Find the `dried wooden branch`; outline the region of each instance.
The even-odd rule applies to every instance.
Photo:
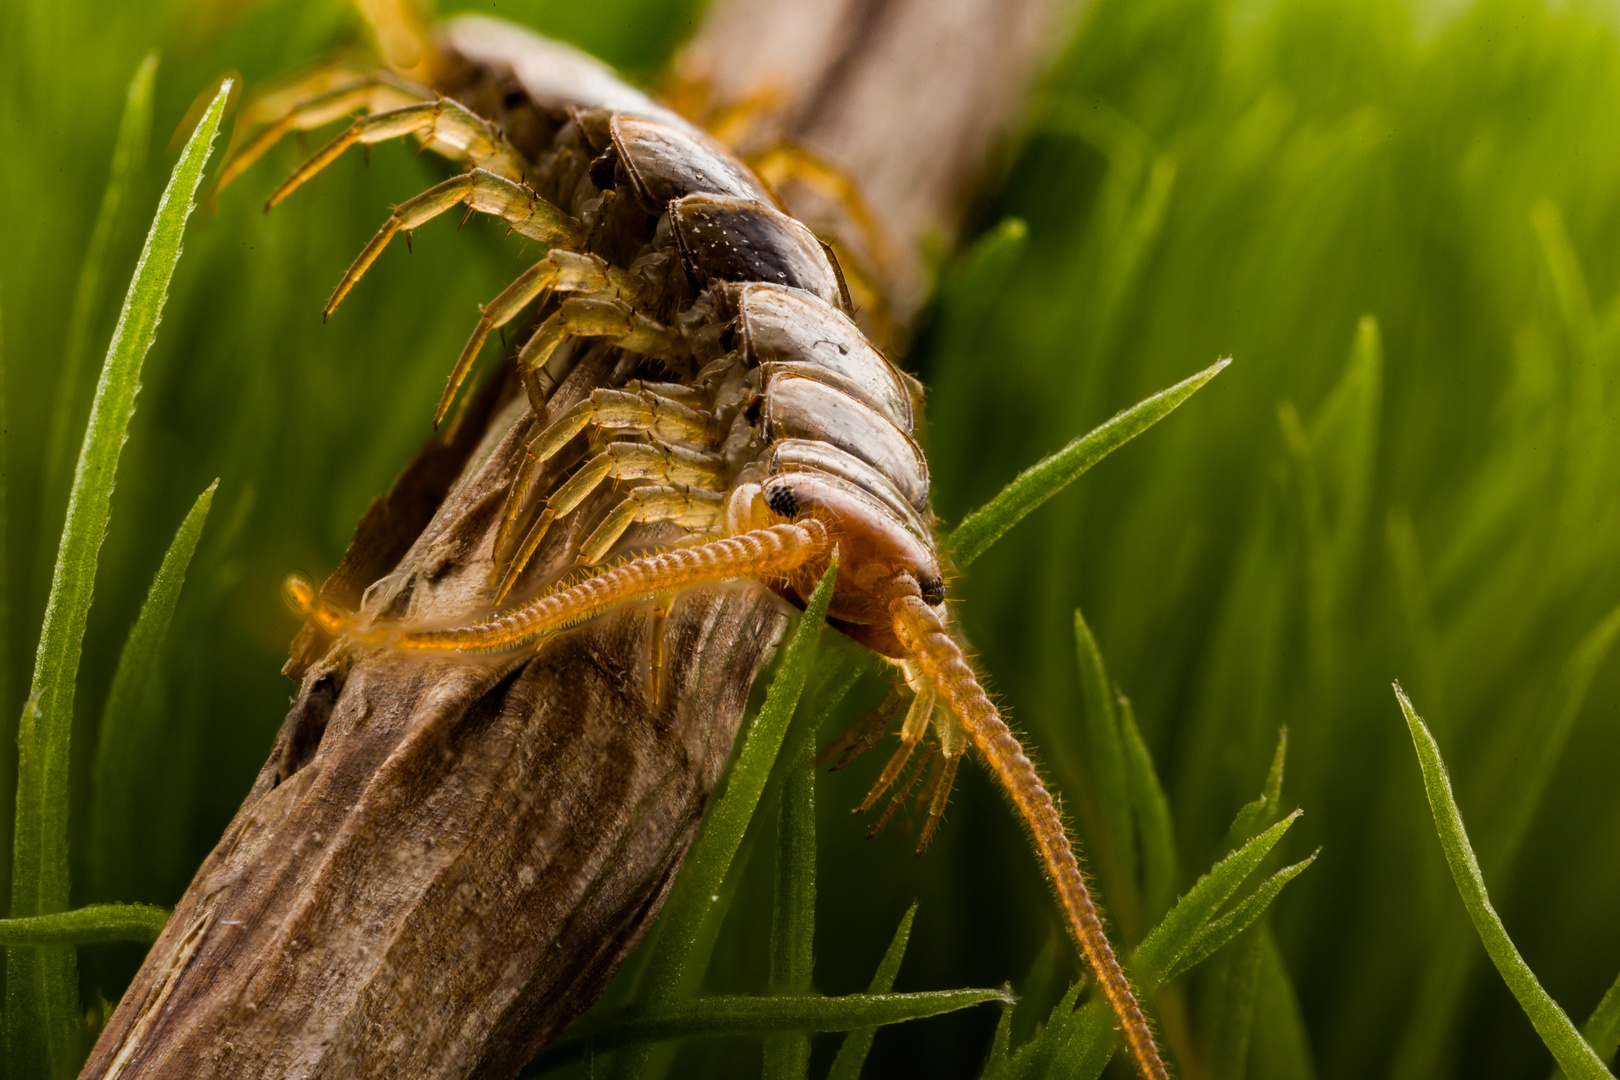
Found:
[[[102,1033],[84,1077],[509,1076],[594,1001],[659,909],[734,743],[751,686],[786,627],[787,608],[763,587],[747,583],[684,593],[666,622],[665,681],[657,702],[649,697],[649,613],[629,609],[552,640],[539,652],[492,659],[429,659],[333,642],[306,628],[287,668],[301,687],[267,763]],[[774,95],[755,137],[792,140],[860,183],[898,258],[880,269],[903,320],[925,295],[923,244],[952,237],[961,209],[1039,64],[1058,10],[1052,0],[734,0],[718,5],[680,65],[687,79],[704,78],[722,104]],[[433,438],[364,519],[326,594],[368,612],[455,619],[487,597],[498,508],[533,426],[522,393],[510,384],[487,391],[442,436]],[[557,394],[553,409],[566,408],[610,375],[616,352],[592,348]],[[534,560],[537,579],[566,568],[580,539],[559,526]],[[811,191],[790,194],[804,214]]]

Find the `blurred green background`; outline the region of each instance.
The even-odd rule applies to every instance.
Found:
[[[1559,670],[1620,593],[1620,8],[1527,0],[1412,5],[1390,0],[1094,0],[975,212],[975,231],[1021,217],[1029,241],[942,266],[943,289],[906,363],[931,386],[929,445],[940,514],[954,522],[1037,456],[1224,354],[1235,364],[1178,412],[1019,527],[956,583],[963,619],[998,693],[1087,827],[1089,798],[1072,619],[1080,605],[1138,717],[1170,794],[1186,884],[1218,851],[1233,813],[1259,790],[1281,724],[1291,733],[1285,802],[1306,808],[1288,851],[1323,855],[1279,900],[1271,920],[1287,972],[1264,976],[1248,1075],[1311,1075],[1285,1042],[1301,1017],[1317,1077],[1545,1077],[1551,1060],[1480,950],[1446,871],[1390,681],[1400,678],[1440,739],[1497,908],[1544,986],[1579,1022],[1620,972],[1620,663],[1602,664],[1549,775],[1536,772],[1557,730]],[[278,673],[294,623],[277,599],[284,572],[335,566],[357,517],[423,439],[444,373],[485,301],[524,264],[495,227],[436,224],[383,259],[328,326],[318,316],[328,289],[394,203],[443,173],[399,146],[349,157],[268,217],[259,202],[299,155],[287,146],[192,223],[124,457],[86,645],[75,724],[74,900],[175,901],[261,766],[293,686]],[[93,375],[189,107],[227,69],[256,85],[358,37],[355,16],[337,0],[172,0],[146,5],[8,0],[0,10],[0,302],[6,368],[9,605],[0,628],[0,805],[10,808],[19,712]],[[1060,928],[1020,831],[982,775],[968,769],[945,829],[923,861],[898,834],[870,843],[848,815],[881,763],[870,759],[822,784],[818,989],[860,989],[910,900],[922,902],[900,990],[1020,981]],[[143,737],[117,843],[89,843],[91,753],[115,657],[176,524],[215,476],[221,487],[170,638],[164,669],[133,722]],[[60,392],[72,303],[130,74],[152,48],[162,51],[150,155],[118,221],[71,399]],[[700,15],[695,0],[516,1],[481,8],[574,41],[648,80]],[[995,1017],[981,1009],[881,1033],[867,1075],[976,1075]],[[756,862],[717,954],[715,988],[760,990],[770,866]],[[81,950],[85,1000],[116,999],[142,954],[134,945]],[[758,1047],[719,1045],[682,1056],[693,1075],[746,1062]],[[1200,982],[1167,1004],[1198,1035]],[[49,450],[53,413],[69,418],[66,466]]]

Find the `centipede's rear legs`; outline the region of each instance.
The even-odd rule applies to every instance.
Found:
[[[258,98],[245,107],[237,122],[237,131],[254,133],[238,150],[234,148],[220,174],[217,189],[222,190],[245,172],[288,133],[309,131],[357,112],[377,114],[435,99],[435,95],[427,89],[406,82],[386,72],[360,69],[351,64],[340,63],[323,66],[309,75],[270,94]]]
[[[720,435],[714,415],[672,399],[675,395],[691,397],[691,388],[672,385],[662,394],[653,385],[623,390],[597,389],[533,438],[508,495],[494,544],[498,571],[497,602],[509,592],[553,522],[573,509],[604,481],[624,479],[660,480],[664,483],[635,489],[582,545],[581,562],[587,566],[599,561],[629,526],[638,521],[670,520],[689,528],[709,529],[718,523],[724,502],[718,490],[725,480],[718,459],[711,454],[676,444],[716,447]],[[640,433],[648,437],[648,443],[615,443],[591,459],[546,501],[514,551],[509,548],[524,515],[529,491],[543,467],[577,436],[588,430]]]

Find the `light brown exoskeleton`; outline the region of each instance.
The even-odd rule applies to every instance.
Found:
[[[326,308],[331,313],[393,237],[455,207],[499,217],[546,254],[489,304],[453,369],[435,420],[443,419],[488,336],[538,302],[542,317],[516,354],[530,406],[543,421],[507,493],[497,544],[501,568],[485,617],[447,628],[367,620],[323,600],[307,579],[289,580],[291,602],[328,632],[403,650],[489,652],[540,648],[548,637],[613,608],[664,599],[695,584],[745,578],[761,580],[801,607],[838,552],[829,621],[894,663],[911,698],[898,748],[862,807],[870,809],[927,745],[917,772],[931,761],[923,846],[941,819],[958,765],[970,746],[977,749],[1028,825],[1076,939],[1117,1018],[1142,1075],[1167,1075],[1135,995],[1106,937],[1054,799],[982,687],[953,632],[929,496],[928,466],[913,438],[919,394],[856,325],[842,271],[828,246],[777,206],[767,186],[724,145],[573,50],[493,20],[465,15],[446,24],[408,75],[327,70],[256,106],[265,128],[225,168],[222,188],[284,135],[358,112],[366,114],[301,167],[269,200],[273,206],[352,146],[408,136],[470,168],[398,206],[340,282]],[[503,610],[541,539],[607,483],[624,497],[590,522],[573,522],[584,568],[624,555],[626,560]],[[624,352],[620,380],[553,416],[547,403],[590,339],[605,340]],[[671,522],[687,531],[686,541],[649,550],[636,526]]]

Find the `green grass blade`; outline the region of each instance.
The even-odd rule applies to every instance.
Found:
[[[1076,1007],[1081,993],[1085,986],[1085,979],[1072,984],[1050,1012],[1046,1023],[1039,1032],[1016,1052],[1003,1071],[996,1075],[1007,1077],[1011,1080],[1029,1080],[1046,1076],[1051,1072],[1058,1055],[1072,1038],[1079,1013]]]
[[[915,901],[901,919],[892,940],[879,964],[867,991],[868,995],[884,995],[891,991],[904,957],[917,908]],[[828,1073],[827,1080],[858,1080],[877,1031],[875,1025],[853,1029],[845,1038]],[[1001,1047],[1004,1054],[1006,1046],[1003,1030],[1010,1032],[1010,1007],[998,1023],[998,1036],[1002,1036]]]
[[[1261,944],[1261,976],[1251,1048],[1249,1074],[1250,1080],[1315,1080],[1317,1073],[1313,1060],[1311,1041],[1304,1022],[1299,998],[1275,940],[1275,936],[1268,922],[1261,922],[1258,932]]]
[[[771,925],[769,986],[773,995],[806,994],[810,989],[813,969],[816,887],[815,772],[813,760],[806,754],[790,765],[782,796],[779,816],[775,898]],[[802,1080],[807,1076],[810,1052],[809,1035],[799,1032],[771,1037],[765,1044],[762,1075],[766,1080]]]
[[[1123,747],[1115,706],[1115,695],[1099,647],[1080,609],[1074,611],[1074,626],[1082,688],[1088,764],[1097,803],[1101,813],[1106,846],[1092,856],[1105,874],[1105,883],[1114,899],[1117,916],[1135,928],[1137,920],[1136,869],[1136,833]]]
[[[1398,684],[1394,689],[1410,732],[1422,771],[1429,801],[1446,860],[1455,883],[1488,955],[1557,1062],[1573,1080],[1596,1080],[1613,1077],[1593,1048],[1584,1040],[1562,1008],[1545,991],[1509,937],[1490,900],[1455,800],[1439,748]]]
[[[1161,979],[1162,984],[1170,982],[1212,955],[1245,931],[1261,917],[1284,886],[1315,861],[1319,852],[1280,870],[1266,879],[1247,897],[1226,914],[1208,922],[1180,954],[1174,964]]]
[[[1288,736],[1286,724],[1279,727],[1277,746],[1260,796],[1241,807],[1235,816],[1223,845],[1224,850],[1234,850],[1254,836],[1256,830],[1276,821],[1280,811],[1280,796],[1287,755]]]
[[[11,581],[9,561],[10,546],[9,537],[10,438],[8,425],[6,387],[5,327],[3,313],[0,309],[0,708],[10,708],[12,700]],[[9,761],[0,753],[0,775],[8,774]],[[0,838],[5,830],[0,826]]]
[[[1182,896],[1167,915],[1142,943],[1136,953],[1141,979],[1157,986],[1162,980],[1157,973],[1176,970],[1178,961],[1226,901],[1267,856],[1303,811],[1296,811],[1250,840],[1236,851],[1221,859]]]
[[[90,865],[97,893],[114,896],[114,888],[125,880],[134,849],[133,825],[140,779],[131,766],[142,744],[160,734],[139,729],[143,694],[157,666],[190,564],[198,544],[218,485],[217,478],[196,500],[174,536],[120,654],[102,716],[97,745],[92,788]]]
[[[1261,942],[1257,932],[1245,938],[1223,973],[1219,998],[1210,1025],[1211,1056],[1214,1075],[1220,1080],[1243,1080],[1246,1075],[1260,979]]]
[[[1549,697],[1536,714],[1537,739],[1532,759],[1527,765],[1514,757],[1514,783],[1498,795],[1496,828],[1483,832],[1480,848],[1493,873],[1511,873],[1521,846],[1586,699],[1592,681],[1620,633],[1619,606],[1597,623],[1580,641],[1564,662]],[[1397,1080],[1431,1075],[1449,1042],[1456,1013],[1462,1005],[1477,956],[1474,932],[1460,918],[1443,923],[1427,962],[1414,1009],[1400,1043],[1397,1058]]]
[[[1583,1030],[1584,1035],[1600,1057],[1604,1059],[1612,1058],[1620,1044],[1620,978],[1617,978],[1594,1011]]]
[[[1601,1060],[1607,1061],[1613,1058],[1617,1048],[1620,1048],[1620,978],[1617,978],[1602,998],[1582,1029],[1582,1034]],[[1554,1071],[1551,1080],[1565,1080],[1565,1072],[1560,1068]]]
[[[132,942],[151,943],[157,939],[170,915],[166,909],[148,904],[98,904],[56,914],[0,920],[0,945],[10,947],[70,946],[109,942]]]
[[[709,1036],[766,1035],[783,1032],[837,1032],[931,1017],[985,1003],[1009,1004],[1012,998],[1006,990],[962,989],[901,994],[857,994],[830,997],[817,995],[757,996],[709,996],[660,1005],[631,1006],[609,1011],[578,1026],[535,1063],[544,1068],[618,1046]]]
[[[783,653],[763,704],[751,722],[720,797],[715,802],[660,919],[650,956],[639,980],[639,994],[649,1006],[666,1006],[677,998],[689,969],[706,963],[714,931],[712,914],[726,892],[723,886],[763,795],[804,691],[815,657],[838,566],[837,556],[818,585]],[[644,1046],[623,1056],[615,1064],[615,1076],[640,1075],[646,1062]]]
[[[20,725],[11,915],[21,917],[61,912],[68,907],[68,814],[69,748],[75,680],[118,461],[132,415],[142,362],[154,337],[193,201],[230,88],[227,80],[189,140],[160,201],[103,366],[74,479],[40,639],[31,694]],[[68,1069],[79,1024],[74,954],[66,949],[13,951],[8,955],[6,1025],[10,1076],[36,1076]]]
[[[1170,980],[1157,974],[1163,970],[1175,978],[1199,963],[1260,917],[1281,888],[1315,859],[1316,855],[1271,877],[1219,920],[1211,917],[1266,857],[1301,812],[1296,811],[1215,864],[1188,892],[1135,951],[1132,964],[1144,995]],[[1096,1080],[1118,1048],[1119,1040],[1115,1020],[1103,1001],[1093,998],[1075,1015],[1049,1075],[1070,1080]]]
[[[991,500],[968,515],[948,539],[949,552],[958,569],[966,567],[1016,524],[1104,458],[1168,415],[1230,363],[1227,358],[1119,413],[1089,433],[1022,472]]]
[[[1125,695],[1119,694],[1117,704],[1130,796],[1140,830],[1143,879],[1142,914],[1144,923],[1152,923],[1161,918],[1173,898],[1179,867],[1173,820],[1166,794],[1136,721],[1133,706]]]
[[[150,133],[158,55],[153,51],[142,60],[129,84],[116,137],[109,176],[76,285],[70,319],[66,328],[66,341],[47,430],[43,468],[43,489],[53,511],[59,507],[58,494],[66,468],[74,415],[79,406],[79,391],[90,333],[97,323],[96,313],[101,301],[109,248],[132,182],[144,169]],[[42,515],[42,523],[48,529],[55,519],[54,512]]]

